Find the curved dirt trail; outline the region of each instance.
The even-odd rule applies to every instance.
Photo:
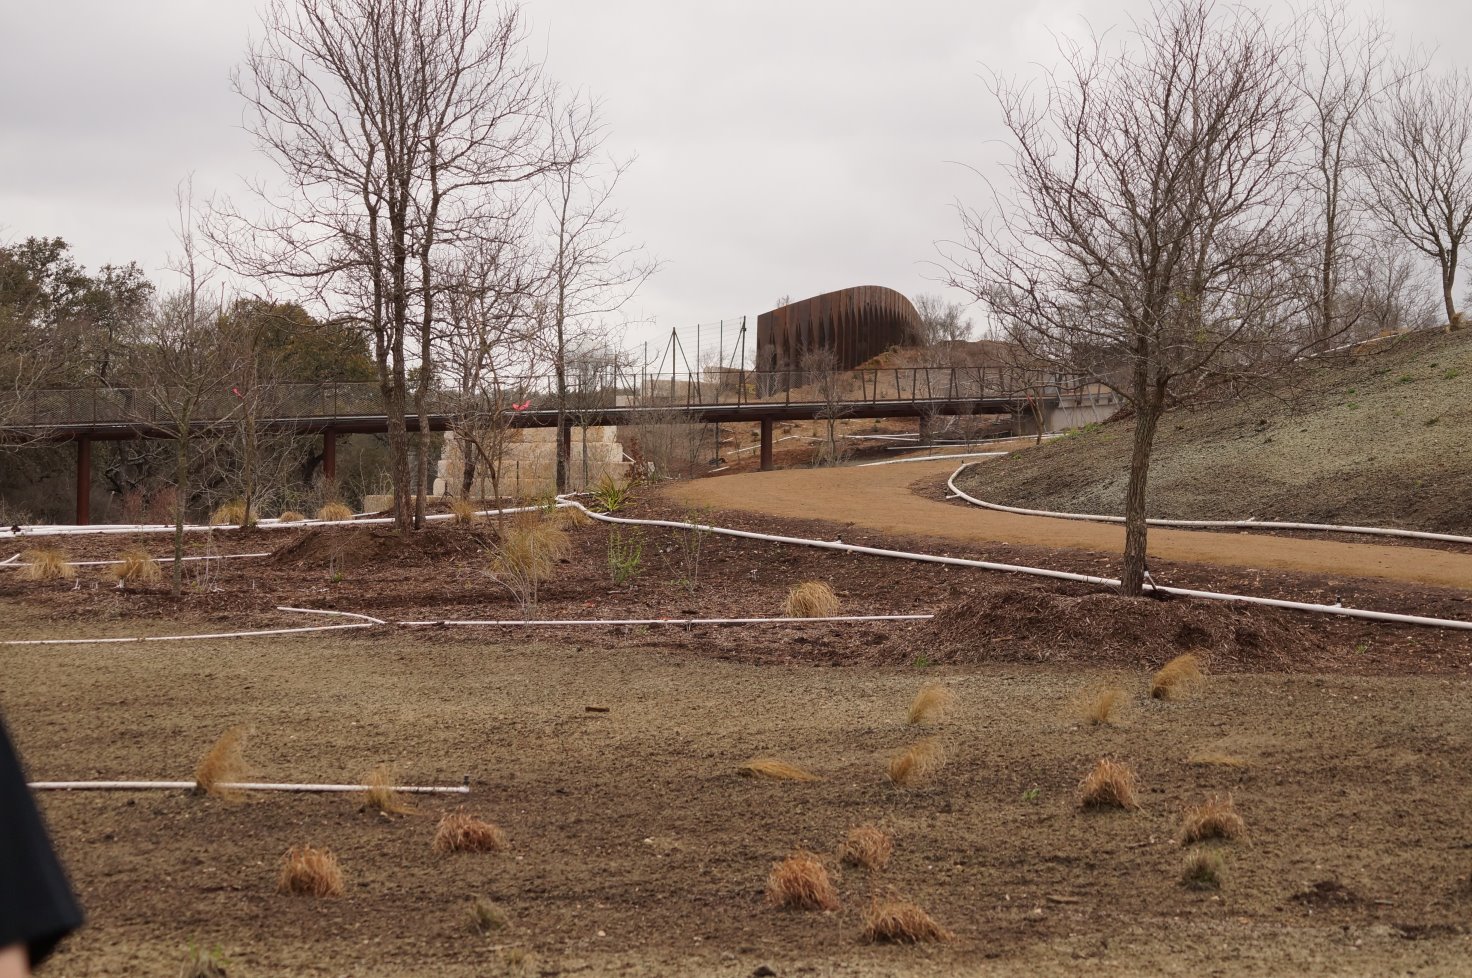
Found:
[[[796,469],[739,474],[672,485],[665,490],[667,498],[682,504],[800,519],[822,519],[854,524],[874,531],[941,538],[971,543],[995,543],[1116,553],[1123,552],[1123,526],[1011,514],[943,503],[921,497],[909,489],[915,481],[953,472],[956,461],[943,460],[896,465],[826,469]],[[1150,528],[1149,554],[1166,560],[1286,571],[1385,579],[1472,590],[1472,555],[1424,548],[1246,534]]]

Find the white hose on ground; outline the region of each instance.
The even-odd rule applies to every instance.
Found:
[[[1184,520],[1149,518],[1146,525],[1183,528],[1224,528],[1300,530],[1388,536],[1472,544],[1472,537],[1449,534],[1388,528],[1277,521],[1243,520]],[[978,463],[968,463],[955,470],[947,484],[957,496],[976,506],[1020,515],[1121,524],[1125,522],[1125,517],[1097,514],[1083,514],[1012,507],[985,501],[965,493],[955,485],[955,478],[968,467]]]
[[[967,453],[951,453],[939,455],[933,455],[892,459],[862,463],[854,467],[865,467],[937,460],[957,458],[996,457],[1011,454],[1007,452],[971,452]]]
[[[567,505],[576,506],[596,520],[624,524],[657,526],[675,529],[706,531],[714,534],[849,552],[1011,573],[1118,588],[1121,582],[1117,579],[1011,564],[917,553],[829,541],[783,536],[670,520],[643,520],[592,512],[579,503],[559,497]],[[1153,585],[1150,589],[1165,594],[1219,601],[1237,602],[1360,619],[1466,630],[1472,630],[1472,621],[1400,614],[1344,607]]]
[[[8,640],[0,641],[1,646],[109,644],[249,638],[379,627],[374,623],[365,622],[349,624],[213,633],[157,636],[106,637],[98,638]]]
[[[834,623],[880,621],[930,620],[933,614],[898,614],[815,617],[696,618],[597,619],[569,620],[546,619],[542,620],[444,620],[398,621],[392,624],[407,627],[466,626],[609,626],[634,625],[736,625]]]
[[[187,556],[182,558],[182,562],[217,560],[244,558],[259,558],[273,556],[269,551],[262,553],[230,554],[195,556]],[[71,567],[106,566],[124,564],[124,560],[93,560],[89,561],[71,561],[65,562]],[[27,563],[12,563],[8,561],[0,561],[0,567],[21,568],[31,566]],[[172,564],[174,558],[170,556],[149,558],[153,562],[163,564]]]
[[[35,790],[191,790],[197,787],[196,782],[188,781],[39,781],[28,783],[28,787]],[[371,788],[367,785],[228,782],[217,784],[216,787],[227,790],[332,793],[365,792]],[[409,794],[470,794],[469,785],[451,786],[403,786],[393,785],[393,792]]]

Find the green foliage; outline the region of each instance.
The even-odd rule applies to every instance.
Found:
[[[1024,802],[1030,803],[1034,803],[1039,800],[1041,792],[1039,786],[1033,785],[1023,792],[1021,797]]]
[[[608,474],[589,492],[607,513],[613,513],[625,507],[631,495],[632,487],[630,483],[621,483]]]
[[[299,305],[251,299],[235,303],[227,314],[227,324],[245,331],[262,357],[272,359],[280,369],[279,381],[289,383],[364,382],[375,380],[377,375],[365,336],[353,327],[340,323],[318,321]]]
[[[694,591],[699,582],[701,556],[704,543],[710,535],[710,530],[702,528],[709,522],[710,514],[709,509],[698,508],[685,511],[681,521],[692,526],[674,531],[677,546],[676,550],[679,562],[679,582],[689,591]]]
[[[626,531],[618,527],[612,527],[608,536],[607,562],[612,582],[616,585],[622,585],[633,579],[639,573],[642,557],[642,534],[637,528]]]
[[[188,956],[180,972],[181,978],[226,978],[230,963],[219,946],[207,949],[203,946],[192,941],[188,944]]]

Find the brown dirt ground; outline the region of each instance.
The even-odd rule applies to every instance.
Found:
[[[50,794],[42,804],[92,920],[55,962],[57,975],[174,974],[192,941],[224,950],[232,975],[751,975],[764,964],[780,975],[1078,974],[1463,974],[1472,945],[1472,823],[1468,823],[1472,639],[1463,634],[1168,602],[1134,602],[980,572],[716,537],[704,541],[693,588],[679,534],[644,533],[644,574],[616,589],[605,571],[606,528],[577,528],[574,553],[538,611],[547,617],[776,614],[788,585],[812,577],[833,583],[848,611],[941,613],[933,623],[722,629],[343,632],[293,638],[111,646],[0,648],[0,704],[35,778],[188,778],[197,758],[228,725],[252,725],[251,775],[266,780],[359,780],[375,763],[391,764],[405,783],[472,783],[464,808],[504,826],[514,845],[507,855],[438,857],[429,848],[442,800],[416,800],[414,815],[385,818],[344,797],[261,795],[233,803],[181,794]],[[77,587],[0,578],[0,638],[162,633],[303,623],[271,609],[283,603],[415,617],[516,617],[513,602],[483,571],[493,526],[399,536],[387,530],[259,531],[190,538],[193,551],[278,553],[193,571],[182,601],[158,587],[118,592],[88,571]],[[1169,580],[1466,616],[1467,591],[1331,573],[1307,574],[1161,560],[1155,572]],[[894,833],[897,856],[880,878],[845,868],[838,879],[845,908],[830,916],[774,911],[761,904],[766,869],[795,847],[831,855],[847,828],[868,820]],[[1108,573],[1111,554],[879,532],[865,526],[724,512],[715,523]],[[1227,848],[1227,880],[1219,894],[1187,891],[1176,882],[1183,851],[1174,840],[1182,809],[1213,791],[1232,791],[1250,837]],[[888,755],[922,734],[903,723],[908,699],[933,679],[952,687],[961,707],[938,727],[951,760],[935,783],[900,791],[882,775]],[[857,940],[866,901],[891,890],[916,900],[959,937],[944,947],[868,947]],[[274,894],[277,860],[291,844],[333,848],[348,875],[343,899],[316,901]],[[1080,814],[1072,803],[1076,780],[1104,754],[1138,769],[1145,807],[1137,814]],[[1208,650],[1211,675],[1197,698],[1166,704],[1143,697],[1151,668],[1182,650]],[[1131,692],[1119,727],[1089,727],[1077,717],[1079,695],[1108,682]],[[824,775],[815,785],[739,779],[734,767],[754,755],[780,756]],[[468,932],[465,908],[478,895],[506,908],[510,930],[481,938]],[[75,556],[107,556],[130,541],[71,541]],[[1242,768],[1189,764],[1197,752],[1240,756]],[[671,516],[685,504],[646,499],[635,512]],[[858,472],[907,474],[922,466],[887,466]],[[1065,623],[1054,608],[1088,606]]]

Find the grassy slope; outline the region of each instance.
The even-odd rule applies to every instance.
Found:
[[[1465,497],[1472,484],[1472,335],[1422,335],[1380,344],[1371,352],[1312,366],[1285,380],[1277,390],[1191,411],[1175,410],[1162,419],[1152,462],[1148,497],[1151,516],[1179,518],[1257,518],[1369,524],[1472,534],[1472,508]],[[1103,425],[968,470],[961,484],[977,497],[1005,504],[1054,510],[1122,514],[1132,423],[1127,420]]]

